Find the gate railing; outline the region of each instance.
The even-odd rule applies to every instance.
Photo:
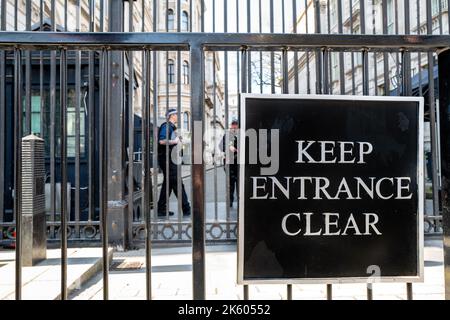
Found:
[[[59,155],[61,159],[60,172],[61,181],[67,181],[67,132],[66,119],[69,107],[67,101],[67,53],[73,51],[99,52],[99,82],[98,147],[99,151],[98,168],[100,178],[99,185],[94,187],[99,191],[100,229],[103,251],[104,299],[108,298],[108,268],[107,257],[109,222],[109,212],[121,204],[107,202],[112,187],[108,182],[111,178],[108,163],[112,160],[107,137],[108,130],[115,130],[110,125],[111,111],[109,107],[112,60],[114,52],[134,52],[142,55],[143,75],[142,100],[143,166],[143,180],[142,184],[144,227],[146,254],[146,274],[147,298],[151,299],[151,246],[154,236],[151,232],[165,223],[156,222],[156,211],[150,204],[157,194],[157,185],[152,185],[151,173],[157,176],[157,171],[151,171],[152,161],[155,165],[155,149],[150,149],[152,138],[157,135],[156,126],[151,126],[150,104],[156,93],[152,89],[156,52],[171,51],[189,51],[191,84],[190,91],[192,144],[191,149],[190,179],[192,194],[192,221],[190,235],[192,243],[193,289],[193,299],[205,299],[205,248],[207,220],[206,191],[204,152],[205,96],[205,57],[210,52],[224,52],[226,69],[230,52],[234,52],[240,57],[240,93],[250,92],[248,69],[249,61],[253,52],[280,52],[283,75],[281,86],[283,93],[298,93],[299,85],[290,90],[288,80],[289,56],[296,53],[313,51],[316,71],[315,86],[318,94],[330,94],[330,55],[337,53],[354,52],[362,57],[363,94],[369,94],[369,80],[368,67],[369,59],[377,52],[386,53],[390,52],[399,53],[402,61],[408,60],[413,52],[426,53],[429,61],[428,77],[433,80],[433,54],[450,47],[450,36],[391,35],[363,35],[281,34],[141,33],[80,33],[76,34],[62,33],[0,32],[0,42],[2,71],[5,71],[5,57],[8,52],[14,52],[14,110],[16,119],[22,116],[22,56],[31,50],[52,51],[53,66],[58,57],[60,66],[59,85],[53,82],[51,86],[52,90],[59,88],[61,123],[55,124],[60,133],[61,146]],[[16,298],[21,298],[21,232],[20,209],[21,205],[20,182],[22,121],[14,121],[14,190],[14,212],[16,232]],[[65,227],[69,223],[65,204],[68,196],[66,189],[62,187],[61,194],[60,237],[62,254],[61,271],[62,298],[67,298],[67,247],[68,233]],[[428,97],[432,139],[436,139],[436,109],[434,96],[430,93]],[[402,78],[402,93],[407,96],[411,91],[411,82],[406,69]],[[407,297],[412,299],[412,284],[407,284]],[[327,284],[327,297],[332,298],[332,286]],[[433,162],[437,161],[437,153],[432,142]],[[287,285],[288,297],[292,298],[292,285]],[[25,99],[31,93],[25,81]],[[434,93],[432,80],[428,83],[429,91]],[[244,285],[244,296],[248,299],[248,287]],[[368,297],[372,298],[372,291],[368,289]],[[153,119],[157,111],[153,108]],[[181,225],[190,225],[181,221]]]

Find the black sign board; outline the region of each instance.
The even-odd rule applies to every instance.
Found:
[[[414,282],[423,281],[423,98],[395,97],[283,95],[265,95],[243,94],[241,98],[239,235],[238,280],[239,284],[266,283],[320,283],[377,281]]]

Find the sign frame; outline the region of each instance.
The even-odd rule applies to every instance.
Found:
[[[394,101],[415,102],[419,104],[418,138],[417,189],[417,214],[418,218],[417,225],[417,245],[418,249],[417,260],[417,275],[413,276],[382,276],[371,279],[371,275],[364,277],[346,277],[324,278],[283,278],[261,279],[244,279],[244,182],[245,172],[246,142],[245,135],[241,134],[239,138],[240,147],[243,151],[239,153],[239,204],[238,215],[237,280],[238,285],[263,284],[326,284],[349,283],[415,283],[424,281],[424,162],[424,97],[384,96],[360,96],[338,95],[298,94],[268,94],[240,93],[240,128],[241,132],[246,132],[246,100],[250,98],[265,99],[332,100],[355,101],[383,101],[390,102]]]

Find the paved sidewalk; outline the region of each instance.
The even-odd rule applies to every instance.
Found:
[[[60,282],[61,277],[60,256],[60,249],[49,249],[47,252],[47,259],[32,267],[22,267],[22,300],[52,300],[59,299],[61,287]],[[68,259],[67,279],[68,287],[68,292],[80,287],[89,279],[94,276],[101,270],[102,264],[102,252],[101,248],[69,248],[67,253]],[[15,299],[15,252],[12,250],[0,250],[0,300],[5,300]],[[110,249],[110,258],[112,258],[112,249]]]
[[[159,300],[165,300],[192,299],[192,288],[191,247],[182,248],[155,248],[152,252],[152,286],[153,298]],[[243,287],[236,285],[236,268],[237,264],[235,246],[231,245],[223,246],[208,246],[206,261],[206,287],[207,299],[216,299],[235,300],[243,298]],[[110,271],[110,299],[129,299],[134,300],[145,299],[145,261],[144,250],[121,252],[115,252],[113,264],[119,265],[119,268],[115,268]],[[442,241],[434,240],[427,240],[425,248],[425,283],[413,284],[414,299],[444,299],[444,282]],[[250,289],[250,298],[267,300],[286,299],[286,286],[280,285],[252,285]],[[366,299],[366,284],[341,284],[333,286],[333,298],[350,300],[359,299]],[[79,289],[74,291],[71,298],[76,299],[102,299],[102,279],[100,273]],[[374,299],[406,299],[406,284],[374,284]],[[293,285],[293,299],[326,299],[326,285],[319,285]],[[122,271],[120,266],[125,267]]]

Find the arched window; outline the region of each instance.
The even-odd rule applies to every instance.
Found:
[[[188,112],[184,112],[183,115],[183,129],[187,131],[189,131],[189,127],[190,123],[189,120],[189,114]]]
[[[175,69],[174,60],[170,59],[168,60],[167,73],[168,83],[170,84],[174,84],[175,82]]]
[[[190,83],[190,74],[189,63],[186,61],[184,61],[183,64],[183,84],[187,84],[186,85]]]
[[[189,29],[189,16],[187,12],[185,11],[182,12],[181,31],[188,31]]]
[[[172,9],[168,9],[167,16],[167,26],[168,30],[173,30],[174,28],[174,11]]]

